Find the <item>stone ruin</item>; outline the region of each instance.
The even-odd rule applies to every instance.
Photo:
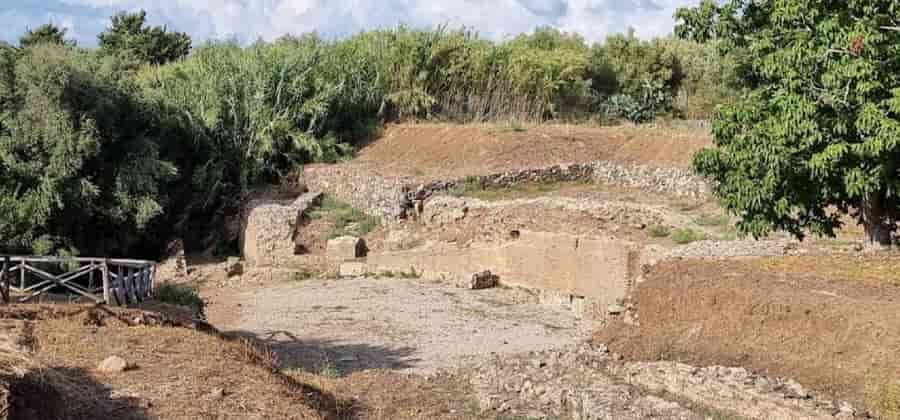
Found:
[[[307,210],[318,205],[322,197],[322,193],[307,193],[293,200],[277,200],[265,199],[252,201],[246,205],[241,218],[241,226],[240,247],[245,261],[249,266],[264,267],[277,267],[290,260],[297,254],[297,245],[295,241],[297,227],[302,223],[302,219]]]

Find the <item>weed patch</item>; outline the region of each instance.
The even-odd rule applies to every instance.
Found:
[[[334,217],[334,226],[328,235],[329,239],[347,235],[356,236],[363,236],[375,230],[380,224],[380,219],[366,214],[360,210],[353,207],[331,196],[326,195],[318,208],[308,213],[309,217],[314,220],[320,219],[324,217]]]
[[[900,379],[891,378],[886,375],[874,375],[869,378],[866,389],[866,402],[869,407],[876,412],[879,418],[886,420],[900,420]]]
[[[706,236],[701,232],[696,231],[690,228],[680,228],[673,231],[671,236],[673,241],[678,244],[687,244],[698,241],[706,239]]]
[[[668,227],[660,225],[654,225],[649,228],[649,235],[654,238],[665,238],[671,236],[671,229]]]
[[[470,197],[486,201],[492,201],[507,200],[523,198],[532,198],[541,196],[556,192],[568,187],[579,186],[587,186],[594,188],[600,186],[583,181],[548,182],[542,183],[523,183],[505,187],[486,186],[478,177],[470,177],[453,189],[450,190],[450,194],[457,197]]]
[[[172,283],[162,283],[154,290],[154,298],[160,302],[174,305],[192,307],[198,314],[203,314],[206,304],[194,288],[184,285]]]

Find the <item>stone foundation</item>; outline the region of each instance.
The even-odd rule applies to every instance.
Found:
[[[604,309],[624,299],[640,262],[637,250],[633,244],[613,238],[594,238],[552,233],[522,231],[517,239],[499,245],[485,244],[464,248],[447,246],[370,255],[366,260],[369,272],[417,272],[425,279],[457,283],[470,280],[473,274],[489,270],[498,277],[501,285],[552,291],[562,296],[569,296],[570,304],[588,318],[601,320],[606,315]]]

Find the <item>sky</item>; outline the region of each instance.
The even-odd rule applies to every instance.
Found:
[[[330,38],[353,34],[362,30],[395,26],[400,23],[416,27],[431,27],[442,24],[468,27],[491,39],[500,40],[545,25],[580,34],[590,41],[600,41],[608,34],[634,28],[638,37],[647,38],[671,33],[674,24],[673,15],[677,7],[697,5],[699,0],[275,0],[0,0],[0,40],[14,43],[25,30],[50,22],[68,29],[68,36],[83,46],[96,46],[96,36],[106,28],[109,17],[119,11],[146,10],[151,25],[167,25],[171,29],[188,33],[196,41],[225,39],[250,42],[260,39],[271,40],[286,34],[299,34],[313,31]]]

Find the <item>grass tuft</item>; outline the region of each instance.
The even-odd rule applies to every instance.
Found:
[[[328,235],[329,239],[344,236],[364,236],[373,231],[380,226],[380,219],[369,215],[327,194],[323,199],[319,207],[309,213],[309,217],[314,220],[329,216],[334,218],[334,226]]]
[[[671,236],[671,230],[669,227],[661,225],[654,225],[649,228],[649,235],[654,238],[665,238]]]
[[[706,226],[710,227],[723,226],[730,224],[730,219],[727,215],[721,214],[717,215],[711,214],[704,214],[696,219],[696,223],[701,226]]]
[[[690,228],[680,228],[673,231],[671,236],[673,241],[678,244],[682,245],[706,239],[706,235],[701,232],[696,231]]]

